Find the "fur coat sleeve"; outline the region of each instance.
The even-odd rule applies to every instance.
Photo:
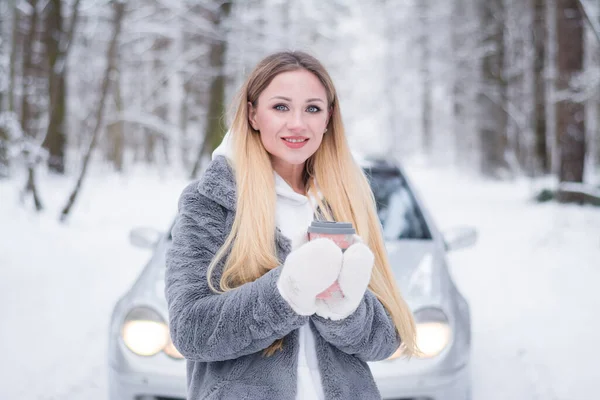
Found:
[[[297,315],[278,292],[276,283],[282,267],[275,268],[256,280],[221,294],[214,293],[208,285],[207,270],[212,259],[224,242],[228,232],[226,228],[226,208],[198,192],[198,183],[192,183],[184,190],[179,201],[179,211],[172,232],[172,244],[167,252],[166,265],[165,293],[168,305],[170,333],[175,346],[186,359],[196,361],[223,361],[262,351],[276,340],[282,338],[308,321],[308,317]],[[213,282],[218,289],[218,280]],[[220,277],[220,273],[215,273],[215,277]],[[223,262],[217,268],[222,268]]]

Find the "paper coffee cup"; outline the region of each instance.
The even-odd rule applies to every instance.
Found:
[[[344,251],[353,244],[356,232],[351,223],[345,222],[323,221],[313,221],[308,229],[308,239],[313,240],[319,238],[328,238],[332,240]],[[319,299],[336,299],[343,298],[344,295],[337,281],[316,297]]]
[[[319,238],[328,238],[332,240],[344,251],[354,242],[354,236],[356,232],[351,223],[346,222],[324,221],[313,221],[308,229],[308,239],[313,240]]]

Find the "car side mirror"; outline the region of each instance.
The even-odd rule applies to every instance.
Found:
[[[445,242],[446,251],[453,251],[461,249],[469,248],[476,244],[478,235],[476,229],[472,227],[466,226],[459,226],[444,231],[442,234]]]
[[[130,243],[136,247],[149,249],[154,248],[160,239],[162,235],[162,233],[156,229],[147,227],[139,227],[131,230],[129,236]]]

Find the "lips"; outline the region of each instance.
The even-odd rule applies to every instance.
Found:
[[[291,142],[300,142],[307,141],[308,139],[308,138],[301,136],[287,136],[289,137],[284,137],[281,139]]]
[[[308,138],[300,136],[287,136],[289,137],[285,137],[281,138],[284,144],[288,147],[293,149],[297,149],[303,147],[309,140]]]

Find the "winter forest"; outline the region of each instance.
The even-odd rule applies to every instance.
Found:
[[[473,400],[597,400],[599,347],[597,343],[600,267],[600,9],[599,0],[0,0],[0,315],[0,373],[6,378],[0,386],[0,399],[106,400],[111,387],[109,342],[121,334],[110,322],[117,303],[158,255],[149,251],[171,226],[182,189],[202,173],[230,123],[233,96],[257,62],[272,51],[304,50],[321,60],[334,79],[349,143],[359,153],[391,157],[402,163],[445,240],[447,227],[474,227],[478,236],[472,249],[447,253],[450,274],[470,306],[472,339],[470,350]],[[148,286],[164,297],[164,283]]]
[[[68,215],[93,163],[109,165],[124,175],[134,165],[145,164],[158,171],[178,166],[190,176],[196,176],[227,128],[227,113],[231,98],[254,63],[273,50],[289,49],[307,50],[321,59],[332,74],[340,92],[342,110],[351,144],[369,153],[388,153],[401,159],[418,156],[438,165],[451,165],[502,180],[523,176],[554,175],[561,184],[545,194],[562,201],[597,202],[600,156],[600,5],[594,0],[573,0],[331,1],[249,0],[245,1],[103,0],[11,0],[0,3],[0,179],[24,178],[22,198],[38,210],[44,209],[44,194],[38,186],[40,169],[73,179],[73,190],[65,200],[61,219]]]

